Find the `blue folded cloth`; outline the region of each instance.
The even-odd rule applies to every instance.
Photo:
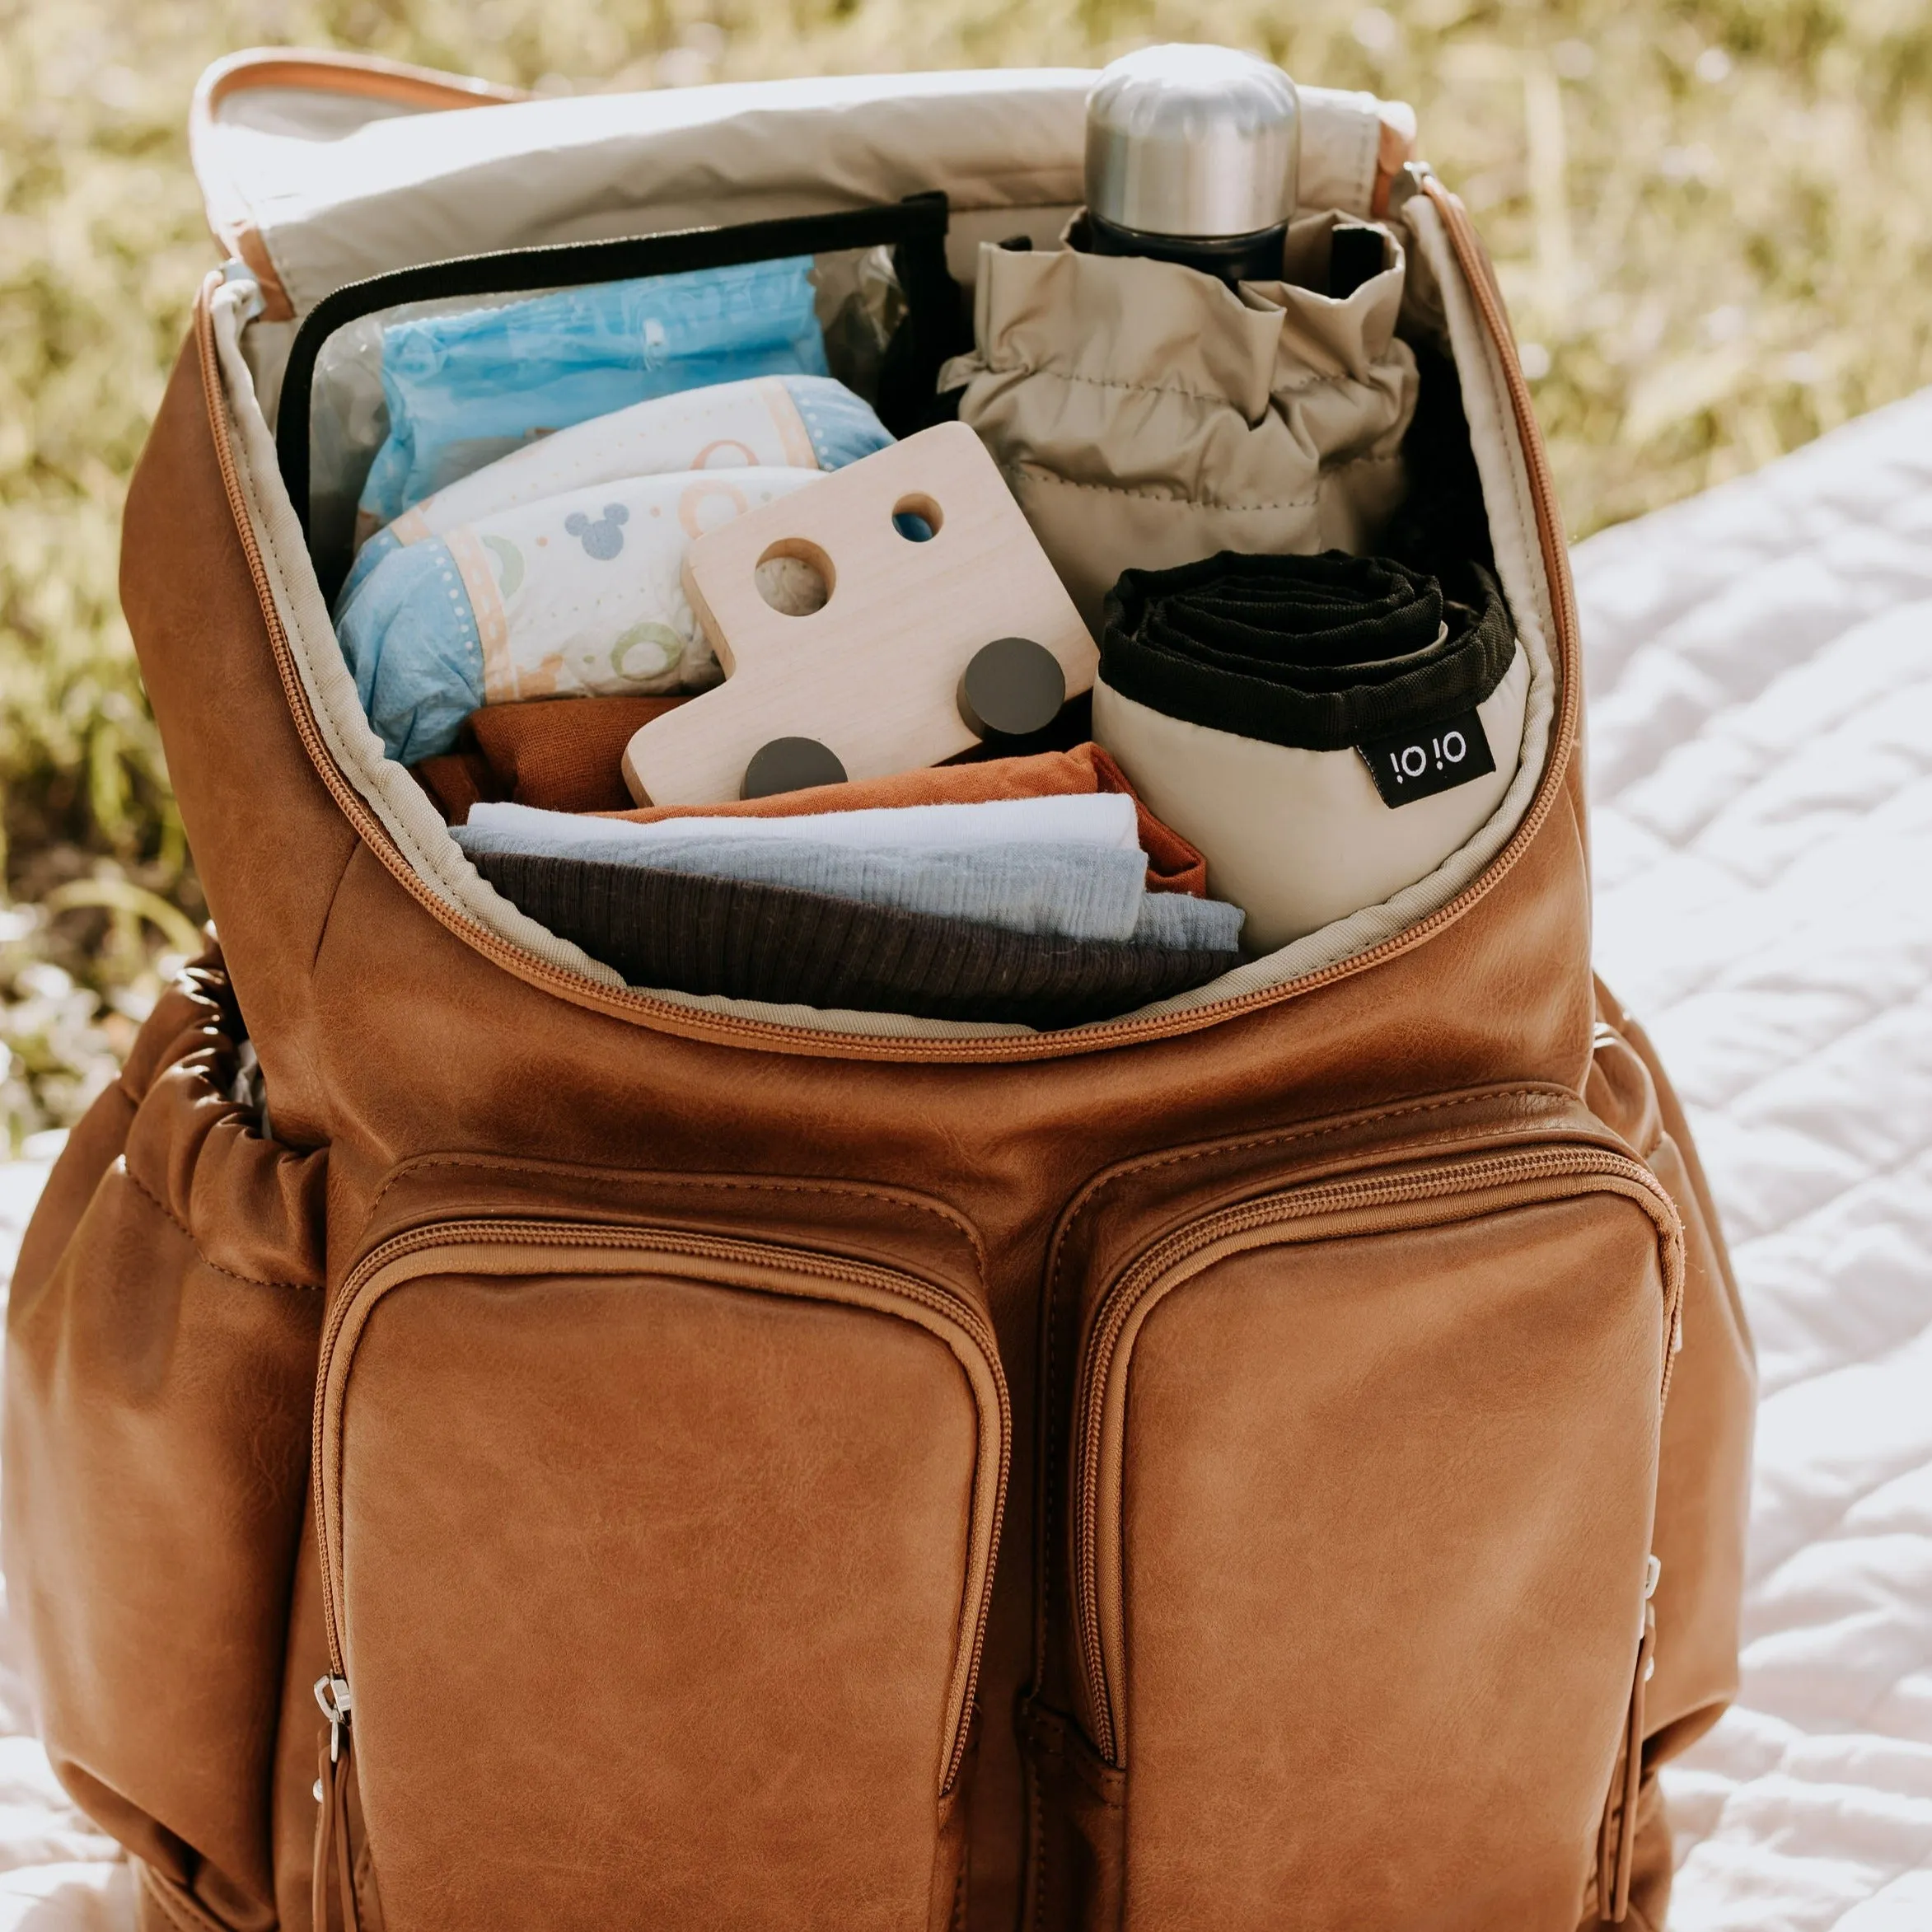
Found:
[[[1246,915],[1242,908],[1230,902],[1172,891],[1145,892],[1130,936],[1136,943],[1178,949],[1233,952],[1237,948]]]
[[[367,475],[358,508],[358,526],[365,536],[392,521],[413,504],[532,439],[657,395],[758,375],[828,374],[807,255],[579,288],[456,314],[416,317],[383,330],[381,378],[391,428]]]
[[[1209,950],[1234,950],[1243,916],[1238,907],[1184,895],[1147,893],[1144,852],[1087,844],[989,844],[966,846],[864,847],[797,837],[718,834],[714,821],[697,819],[655,825],[653,839],[629,841],[568,826],[504,830],[469,826],[452,828],[456,842],[472,857],[506,853],[625,863],[641,868],[752,881],[902,910],[992,925],[1031,934]]]

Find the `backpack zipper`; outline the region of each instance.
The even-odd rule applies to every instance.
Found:
[[[1555,631],[1560,701],[1542,779],[1520,825],[1482,874],[1436,912],[1359,955],[1276,985],[1150,1019],[1130,1017],[1053,1033],[975,1038],[889,1039],[812,1029],[676,1004],[638,989],[606,987],[542,959],[499,936],[441,898],[419,873],[334,760],[314,720],[271,588],[231,442],[224,384],[214,339],[211,297],[221,272],[212,271],[195,310],[195,326],[204,397],[218,469],[297,732],[325,788],[358,835],[399,883],[439,923],[503,970],[561,999],[634,1023],[726,1044],[839,1058],[985,1064],[1051,1059],[1186,1034],[1275,1005],[1372,968],[1424,943],[1460,918],[1516,863],[1541,829],[1563,786],[1575,737],[1580,700],[1580,648],[1575,607],[1553,476],[1504,308],[1481,242],[1462,204],[1423,164],[1410,164],[1410,177],[1438,210],[1501,367],[1525,463]]]
[[[1076,1634],[1100,1757],[1108,1766],[1120,1768],[1119,1732],[1110,1700],[1099,1607],[1099,1474],[1106,1396],[1114,1354],[1137,1305],[1162,1280],[1201,1251],[1229,1237],[1331,1214],[1368,1214],[1368,1225],[1350,1225],[1351,1236],[1396,1224],[1374,1219],[1376,1210],[1554,1179],[1587,1177],[1636,1201],[1658,1223],[1663,1255],[1665,1346],[1658,1403],[1667,1398],[1675,1354],[1681,1345],[1682,1225],[1669,1198],[1648,1168],[1634,1159],[1593,1148],[1562,1148],[1466,1158],[1432,1170],[1379,1177],[1371,1175],[1266,1197],[1211,1214],[1157,1243],[1106,1290],[1084,1354],[1074,1399],[1080,1479],[1073,1499]]]
[[[1637,1656],[1618,1763],[1613,1769],[1599,1827],[1597,1894],[1602,1919],[1619,1924],[1627,1920],[1637,1836],[1636,1813],[1641,1790],[1647,1686],[1654,1672],[1657,1625],[1654,1598],[1661,1574],[1660,1561],[1653,1553],[1647,1562]]]
[[[347,1679],[334,1672],[318,1679],[314,1687],[316,1698],[329,1724],[329,1754],[331,1765],[338,1762],[345,1749],[353,1703]]]
[[[313,1794],[320,1807],[311,1874],[311,1919],[315,1932],[325,1932],[329,1924],[328,1901],[331,1880],[339,1900],[342,1932],[359,1932],[360,1916],[354,1882],[353,1850],[349,1842],[347,1808],[351,1700],[349,1684],[336,1668],[316,1681],[313,1691],[329,1724],[327,1742]]]
[[[996,1340],[985,1315],[966,1298],[910,1275],[802,1249],[671,1231],[602,1228],[533,1221],[466,1220],[413,1230],[385,1242],[356,1265],[334,1300],[321,1340],[313,1417],[313,1500],[324,1588],[323,1605],[330,1670],[316,1685],[316,1696],[330,1726],[322,1783],[339,1789],[351,1743],[352,1700],[339,1607],[343,1581],[331,1546],[323,1452],[324,1427],[332,1358],[346,1323],[364,1289],[395,1263],[426,1250],[461,1245],[522,1246],[639,1251],[736,1263],[858,1286],[928,1308],[964,1331],[992,1368],[999,1410],[999,1444],[991,1464],[991,1503],[972,1540],[988,1552],[971,1621],[963,1679],[955,1691],[952,1733],[940,1788],[941,1796],[953,1788],[965,1757],[984,1648],[1010,1461],[1011,1411]],[[980,1480],[975,1477],[974,1513],[980,1514]]]
[[[590,242],[545,244],[444,260],[391,271],[334,288],[314,306],[299,325],[285,367],[275,428],[278,466],[305,536],[309,533],[310,430],[313,376],[320,352],[332,334],[366,316],[408,303],[461,297],[485,298],[721,268],[793,256],[892,247],[914,272],[905,276],[909,303],[936,294],[933,267],[944,277],[949,205],[943,193],[926,193],[891,203],[719,227],[690,228]],[[940,318],[918,317],[929,329]]]

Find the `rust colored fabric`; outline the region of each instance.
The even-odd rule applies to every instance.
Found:
[[[456,749],[414,766],[415,774],[451,824],[465,823],[469,807],[479,802],[508,801],[556,811],[606,812],[620,810],[629,803],[620,768],[622,753],[634,732],[687,700],[681,697],[616,696],[536,699],[479,709],[468,718]]]
[[[1148,889],[1206,896],[1206,862],[1197,849],[1148,811],[1117,765],[1099,745],[1088,741],[1068,751],[947,765],[874,779],[816,788],[753,800],[713,806],[638,807],[603,814],[643,823],[692,816],[791,816],[830,812],[945,803],[974,803],[1013,798],[1093,793],[1121,793],[1134,797],[1141,845],[1148,856]]]
[[[545,809],[620,816],[640,822],[692,816],[780,816],[938,802],[969,802],[1076,793],[1134,793],[1115,760],[1097,743],[1019,757],[961,762],[884,778],[713,807],[637,808],[630,805],[620,768],[623,750],[638,728],[687,699],[619,696],[536,700],[484,708],[470,714],[457,750],[415,765],[414,774],[451,824],[462,824],[478,802],[508,801]],[[1206,861],[1194,846],[1148,811],[1135,797],[1141,843],[1148,857],[1148,889],[1206,896]]]

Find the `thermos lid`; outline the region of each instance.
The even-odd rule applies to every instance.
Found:
[[[1287,222],[1295,208],[1299,159],[1299,105],[1294,83],[1281,68],[1251,54],[1214,45],[1170,44],[1144,48],[1116,60],[1102,71],[1089,95],[1087,112],[1086,180],[1088,206],[1095,214],[1120,227],[1163,236],[1232,236],[1271,228]]]

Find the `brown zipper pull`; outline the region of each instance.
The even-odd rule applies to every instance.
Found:
[[[314,1932],[360,1932],[348,1820],[351,1697],[346,1680],[330,1674],[316,1681],[315,1696],[330,1725],[322,1748],[316,1794],[320,1804],[314,1859],[311,1916]],[[332,1878],[339,1910],[334,1916],[329,1911]]]
[[[1613,1771],[1600,1829],[1598,1891],[1599,1916],[1604,1922],[1621,1924],[1627,1917],[1637,1836],[1636,1814],[1641,1786],[1647,1685],[1654,1670],[1656,1621],[1653,1598],[1662,1569],[1658,1558],[1648,1557],[1641,1633],[1628,1710],[1626,1734],[1617,1767]]]

